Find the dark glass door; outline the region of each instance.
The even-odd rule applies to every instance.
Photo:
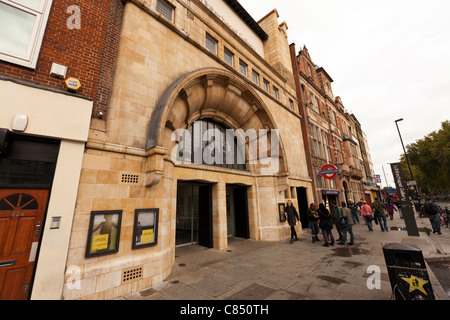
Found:
[[[212,247],[212,205],[211,186],[209,185],[197,183],[189,183],[179,182],[177,189],[177,206],[176,229],[176,245],[186,245],[198,243],[200,245],[207,247]]]

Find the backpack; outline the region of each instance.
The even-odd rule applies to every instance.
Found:
[[[426,202],[424,206],[425,212],[427,215],[434,215],[439,213],[437,209],[435,204],[431,202]]]

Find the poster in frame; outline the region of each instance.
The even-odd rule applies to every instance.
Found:
[[[93,211],[91,212],[85,256],[86,258],[115,253],[118,252],[119,246],[122,214],[122,210],[109,210],[105,211]]]
[[[148,209],[136,209],[135,212],[134,227],[133,234],[132,249],[144,248],[157,245],[158,235],[159,208],[152,208]]]

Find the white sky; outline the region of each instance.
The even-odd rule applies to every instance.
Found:
[[[375,173],[381,175],[383,188],[386,184],[382,164],[389,184],[394,186],[390,167],[387,163],[398,162],[403,150],[394,121],[400,118],[405,120],[398,123],[405,146],[440,128],[443,121],[450,119],[450,0],[379,0],[375,1],[363,0],[240,0],[241,4],[250,14],[257,21],[276,7],[279,14],[279,23],[287,21],[289,43],[295,43],[297,52],[306,45],[313,61],[317,65],[324,68],[334,81],[332,85],[334,95],[341,97],[345,108],[356,116],[367,136]]]

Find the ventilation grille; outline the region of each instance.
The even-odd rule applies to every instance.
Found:
[[[139,175],[137,174],[127,174],[123,173],[121,177],[121,183],[139,184]]]
[[[141,279],[142,279],[142,266],[138,266],[140,267],[134,267],[122,270],[122,284],[125,283],[127,283]]]

